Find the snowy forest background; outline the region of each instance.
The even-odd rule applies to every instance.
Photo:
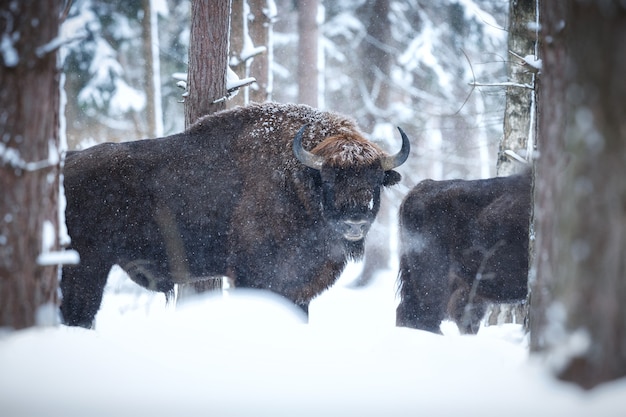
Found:
[[[551,326],[549,335],[561,343],[547,355],[528,358],[528,339],[519,325],[485,327],[476,337],[460,336],[451,328],[444,329],[445,337],[393,326],[395,267],[393,257],[394,227],[398,205],[408,188],[423,178],[473,178],[494,176],[504,117],[505,93],[503,87],[477,87],[469,84],[506,82],[508,1],[448,0],[439,2],[389,1],[391,22],[386,43],[371,35],[377,19],[369,1],[320,1],[320,44],[317,106],[354,116],[367,134],[387,149],[397,149],[394,127],[399,125],[412,137],[413,153],[402,170],[404,185],[391,192],[377,222],[391,228],[379,235],[392,252],[380,272],[366,287],[355,290],[352,267],[336,286],[312,302],[310,323],[304,327],[299,313],[273,299],[232,291],[173,308],[128,281],[114,269],[95,331],[60,327],[33,328],[0,337],[0,410],[8,415],[135,415],[139,414],[232,415],[454,415],[479,412],[483,415],[586,415],[622,416],[626,386],[623,378],[588,392],[554,379],[554,372],[572,355],[585,349],[586,338]],[[184,112],[177,75],[187,71],[189,3],[163,0],[119,2],[75,0],[61,29],[63,39],[76,39],[63,47],[63,74],[66,105],[61,127],[70,149],[82,148],[104,141],[122,141],[170,134],[184,129]],[[272,70],[271,100],[285,102],[299,101],[296,78],[298,34],[295,0],[277,0],[273,3]],[[146,42],[145,15],[148,3],[158,18],[158,41]],[[147,49],[158,42],[159,62],[148,66]],[[151,120],[149,106],[158,101],[162,117]],[[387,58],[378,61],[367,44]],[[148,73],[157,67],[156,87]],[[370,241],[380,240],[373,229]],[[373,63],[387,62],[384,70]],[[156,100],[149,93],[161,90]],[[228,104],[235,105],[243,92]]]
[[[395,139],[394,126],[402,126],[412,137],[414,151],[405,172],[409,179],[407,186],[421,178],[486,177],[495,174],[496,149],[502,133],[505,92],[502,87],[472,88],[472,81],[498,82],[506,80],[506,32],[508,0],[453,0],[441,2],[389,1],[391,25],[387,42],[383,45],[367,31],[378,17],[370,2],[348,0],[320,2],[319,78],[312,74],[311,83],[319,79],[319,98],[316,106],[353,116],[373,140]],[[180,88],[176,86],[176,75],[187,71],[189,36],[189,1],[158,0],[151,3],[158,20],[159,67],[157,71],[162,107],[162,132],[153,130],[147,118],[147,72],[154,68],[146,62],[147,28],[142,24],[146,1],[139,0],[120,3],[76,0],[62,29],[65,37],[80,37],[80,41],[68,45],[64,67],[65,75],[67,134],[69,148],[80,148],[103,141],[122,141],[181,132],[184,127],[184,112]],[[298,102],[296,74],[298,38],[296,6],[292,0],[276,0],[273,19],[273,47],[271,99],[280,102]],[[377,60],[362,53],[372,43],[384,56]],[[390,66],[385,72],[379,67],[381,62]]]

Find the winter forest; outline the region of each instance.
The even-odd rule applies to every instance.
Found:
[[[520,415],[621,416],[626,406],[626,206],[625,56],[626,6],[618,0],[571,1],[554,4],[545,0],[228,0],[204,3],[200,0],[136,0],[120,2],[97,0],[46,0],[46,4],[6,0],[0,7],[0,113],[0,412],[5,416],[99,415],[384,415]],[[403,180],[382,192],[379,212],[366,238],[364,260],[349,263],[335,284],[312,301],[307,316],[289,302],[267,291],[235,289],[226,277],[210,290],[178,284],[174,301],[137,285],[117,266],[110,271],[93,330],[59,324],[60,265],[77,263],[79,255],[68,250],[62,170],[66,151],[89,149],[100,143],[159,138],[184,132],[197,105],[197,92],[210,104],[205,113],[263,102],[298,103],[352,117],[368,139],[390,154],[400,149],[399,126],[410,138],[411,154],[397,170]],[[401,202],[422,180],[484,179],[527,171],[532,173],[532,206],[529,239],[528,297],[522,303],[491,305],[476,335],[466,334],[451,320],[443,321],[440,334],[396,325],[400,239],[398,215]],[[227,70],[202,56],[224,40]],[[191,24],[204,8],[207,34],[197,39]],[[219,82],[214,96],[213,86],[195,86],[196,72]],[[227,20],[217,20],[218,9],[226,10]]]

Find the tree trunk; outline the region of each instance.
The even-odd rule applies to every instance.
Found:
[[[534,148],[534,143],[536,125],[535,120],[535,91],[531,88],[527,88],[516,86],[507,87],[504,123],[504,134],[499,149],[497,165],[497,176],[504,176],[510,175],[520,171],[520,163],[505,154],[506,150],[512,151],[529,161],[532,156],[527,151]],[[534,86],[535,74],[532,67],[525,65],[523,60],[518,57],[537,56],[535,31],[529,28],[529,22],[536,22],[537,18],[536,14],[537,0],[511,0],[509,10],[508,44],[509,56],[507,68],[508,81],[520,85]]]
[[[268,6],[268,0],[249,0],[250,8],[250,13],[252,19],[249,23],[249,34],[255,46],[266,46],[266,52],[255,56],[250,66],[250,75],[256,79],[256,83],[249,87],[250,101],[255,102],[261,102],[270,101],[272,97],[272,86],[271,59],[273,59],[273,46],[271,40],[273,20],[276,17],[271,15],[274,9]]]
[[[496,172],[498,176],[507,176],[517,173],[524,168],[523,164],[504,151],[513,152],[526,160],[528,164],[532,164],[532,157],[535,148],[536,128],[536,103],[535,90],[530,88],[512,86],[507,88],[504,123],[503,129],[504,133],[499,148]],[[537,52],[537,37],[534,31],[530,29],[528,23],[537,21],[536,9],[538,0],[510,0],[507,49],[516,55],[510,54],[507,67],[508,81],[512,83],[534,87],[535,83],[535,72],[532,67],[527,66],[519,57],[536,56]],[[528,311],[528,302],[512,304],[494,304],[489,310],[487,322],[490,326],[503,323],[527,323]],[[531,261],[533,256],[533,246],[531,243],[529,257]]]
[[[247,77],[247,72],[246,63],[242,58],[242,54],[244,50],[244,31],[246,17],[244,11],[244,4],[247,0],[232,0],[231,13],[230,35],[229,44],[229,65],[232,71],[236,73],[239,78]],[[228,108],[244,105],[246,102],[244,92],[245,87],[240,90],[238,94],[231,98],[226,104]]]
[[[318,104],[318,34],[317,18],[318,0],[300,0],[298,3],[298,29],[299,33],[298,50],[298,64],[297,68],[298,88],[298,101],[303,104],[307,104],[316,107]]]
[[[142,25],[144,39],[145,75],[146,73],[144,88],[146,92],[147,106],[146,105],[147,125],[147,130],[146,135],[149,137],[159,137],[163,136],[163,126],[161,97],[160,64],[158,30],[158,17],[156,12],[152,6],[152,0],[143,0],[144,15]]]
[[[189,55],[188,82],[187,81],[188,95],[185,100],[185,126],[189,126],[203,116],[226,108],[226,74],[228,62],[228,40],[229,28],[230,0],[216,0],[212,1],[198,0],[191,0],[191,21]]]
[[[626,43],[626,10],[615,2],[558,2],[546,1],[541,3],[543,68],[539,93],[540,116],[539,129],[540,133],[535,212],[537,239],[536,276],[532,277],[531,336],[531,350],[555,355],[563,365],[556,371],[559,377],[588,388],[626,375],[626,256],[626,183],[625,179],[626,155],[626,108],[623,101],[626,96],[626,55],[623,48]],[[564,345],[568,353],[563,355]]]
[[[48,260],[38,257],[43,253],[58,250],[59,213],[58,208],[59,180],[59,80],[57,66],[56,46],[51,42],[57,37],[59,26],[58,16],[63,2],[52,0],[11,2],[5,0],[1,6],[0,31],[3,37],[0,67],[0,193],[0,313],[0,326],[18,329],[33,326],[43,319],[42,314],[48,311],[50,321],[56,314],[56,304],[58,265],[50,265]]]
[[[188,127],[201,117],[226,108],[226,72],[228,64],[229,24],[231,4],[230,0],[217,0],[213,1],[197,0],[192,0],[190,44],[189,51],[188,90],[189,95],[185,100],[185,126]],[[191,294],[222,288],[222,279],[216,276],[215,279],[209,279],[192,284],[179,286],[179,298]]]

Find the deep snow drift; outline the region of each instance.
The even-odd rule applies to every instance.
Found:
[[[127,280],[119,271],[113,271],[95,331],[64,327],[42,328],[4,334],[0,339],[0,415],[5,416],[254,416],[446,416],[450,415],[519,416],[623,416],[626,409],[626,381],[616,381],[587,393],[572,385],[556,382],[536,359],[529,359],[524,336],[517,325],[482,328],[478,336],[458,336],[453,325],[445,328],[446,337],[394,326],[395,304],[395,273],[380,274],[372,285],[361,290],[349,287],[353,277],[346,273],[335,287],[311,303],[310,324],[305,324],[302,314],[276,297],[240,290],[199,298],[177,307],[165,306],[163,295],[147,293]]]

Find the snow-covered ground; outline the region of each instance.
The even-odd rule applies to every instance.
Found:
[[[445,337],[415,330],[394,327],[395,304],[395,273],[380,274],[371,286],[359,289],[351,287],[353,276],[347,272],[336,286],[310,304],[310,324],[305,324],[302,315],[277,297],[241,290],[196,299],[178,307],[166,306],[162,295],[147,293],[128,281],[119,271],[112,273],[95,331],[61,327],[32,329],[0,336],[0,415],[4,417],[33,416],[336,416],[586,416],[626,416],[626,379],[608,384],[587,393],[572,385],[556,382],[537,359],[529,359],[522,331],[516,324],[481,329],[477,336],[458,336],[453,325],[445,326]]]

